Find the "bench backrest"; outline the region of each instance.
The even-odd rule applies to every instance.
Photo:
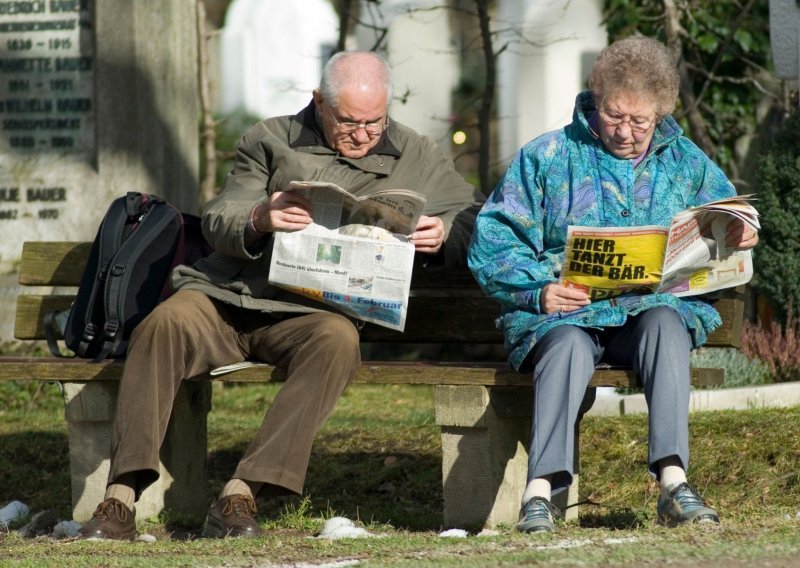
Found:
[[[375,325],[366,325],[362,333],[362,340],[367,343],[410,344],[503,344],[502,334],[493,323],[499,312],[498,304],[484,295],[466,269],[451,270],[432,269],[416,271],[413,278],[405,331],[402,333]],[[20,268],[19,283],[24,286],[47,286],[70,287],[62,292],[21,294],[18,298],[15,325],[15,337],[24,340],[44,339],[43,317],[50,311],[66,309],[72,301],[89,255],[91,242],[34,242],[24,242]],[[743,313],[742,292],[730,291],[715,304],[723,318],[723,325],[711,335],[708,345],[719,347],[738,347]]]

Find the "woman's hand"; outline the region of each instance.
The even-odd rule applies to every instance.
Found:
[[[540,297],[540,307],[543,313],[550,314],[558,312],[567,313],[577,310],[591,303],[588,296],[585,291],[566,287],[557,283],[550,283],[543,287]]]
[[[733,219],[727,224],[726,246],[733,249],[742,250],[753,248],[759,242],[758,232],[745,222],[739,219]]]

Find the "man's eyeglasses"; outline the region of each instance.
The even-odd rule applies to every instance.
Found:
[[[388,126],[388,118],[382,121],[366,122],[359,123],[353,122],[339,121],[330,106],[328,106],[331,116],[340,132],[347,134],[351,134],[359,129],[363,129],[371,136],[379,136]]]
[[[633,133],[645,133],[656,123],[656,117],[650,118],[632,116],[627,118],[619,113],[609,112],[601,107],[597,110],[606,123],[611,126],[617,126],[623,123],[627,123]]]

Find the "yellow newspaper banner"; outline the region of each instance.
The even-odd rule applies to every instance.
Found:
[[[581,227],[569,226],[562,270],[561,283],[568,287],[585,290],[593,302],[636,290],[653,291],[661,281],[668,232],[667,228],[651,226],[626,229]]]

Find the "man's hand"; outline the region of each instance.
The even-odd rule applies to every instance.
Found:
[[[579,309],[589,304],[590,300],[588,296],[584,291],[563,286],[557,283],[550,283],[543,287],[540,297],[540,307],[542,312],[546,314],[550,314],[558,312],[565,313],[571,312]]]
[[[410,242],[414,245],[417,252],[429,254],[435,254],[441,249],[444,239],[445,234],[443,221],[439,218],[422,215],[419,220],[414,233],[409,236]]]
[[[734,219],[728,223],[726,238],[726,246],[732,249],[744,250],[752,248],[758,243],[759,239],[757,231],[740,219]]]
[[[265,233],[279,231],[285,231],[289,232],[302,230],[312,222],[310,201],[295,192],[276,192],[266,200],[258,204],[253,213],[253,226],[258,233]]]

